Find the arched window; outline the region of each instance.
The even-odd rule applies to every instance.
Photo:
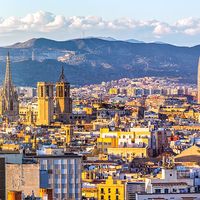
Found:
[[[13,111],[13,101],[11,99],[10,104],[10,110]]]

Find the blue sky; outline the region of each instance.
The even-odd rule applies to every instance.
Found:
[[[35,12],[41,10],[48,11],[57,14],[61,14],[67,16],[83,16],[90,15],[101,16],[107,19],[113,19],[121,17],[132,17],[138,19],[152,19],[154,18],[163,21],[167,21],[172,22],[181,18],[192,17],[200,17],[200,11],[199,13],[200,4],[200,0],[5,0],[0,0],[0,9],[1,17],[18,16],[23,16],[29,13]]]
[[[161,41],[179,45],[187,45],[191,46],[196,44],[200,44],[200,0],[70,0],[0,0],[0,46],[9,44],[20,41],[24,41],[33,37],[45,37],[60,40],[82,37],[97,36],[114,37],[118,39],[128,39],[133,38],[147,42],[156,41]]]

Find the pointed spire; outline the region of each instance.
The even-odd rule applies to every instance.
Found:
[[[7,86],[9,85],[10,87],[12,84],[11,70],[10,67],[10,55],[8,51],[6,62],[6,67],[5,80],[4,85]]]
[[[13,88],[12,79],[10,65],[10,57],[9,52],[8,52],[6,60],[6,67],[5,78],[3,88],[3,92],[5,96],[5,97],[7,100],[11,98],[9,97],[13,96],[11,95],[13,91]]]
[[[60,82],[64,82],[65,80],[64,69],[63,65],[62,68],[61,73],[59,79]]]

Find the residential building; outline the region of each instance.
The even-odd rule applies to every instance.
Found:
[[[98,184],[98,199],[101,200],[124,200],[125,198],[125,185],[122,181],[113,179],[112,176],[109,176],[105,183],[102,183]]]

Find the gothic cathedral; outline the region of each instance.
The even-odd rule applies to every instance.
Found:
[[[37,86],[38,94],[38,112],[37,125],[42,125],[46,126],[50,125],[55,122],[61,122],[67,124],[70,120],[70,116],[72,112],[72,100],[70,97],[70,83],[65,79],[64,70],[62,66],[62,70],[59,79],[56,83],[56,94],[54,99],[54,84],[46,82],[38,82]]]
[[[5,79],[2,87],[0,93],[0,114],[3,118],[3,119],[8,121],[9,122],[14,122],[18,120],[19,116],[19,104],[17,92],[12,82],[12,78],[10,66],[10,58],[9,53],[8,53],[6,61],[6,68]]]

